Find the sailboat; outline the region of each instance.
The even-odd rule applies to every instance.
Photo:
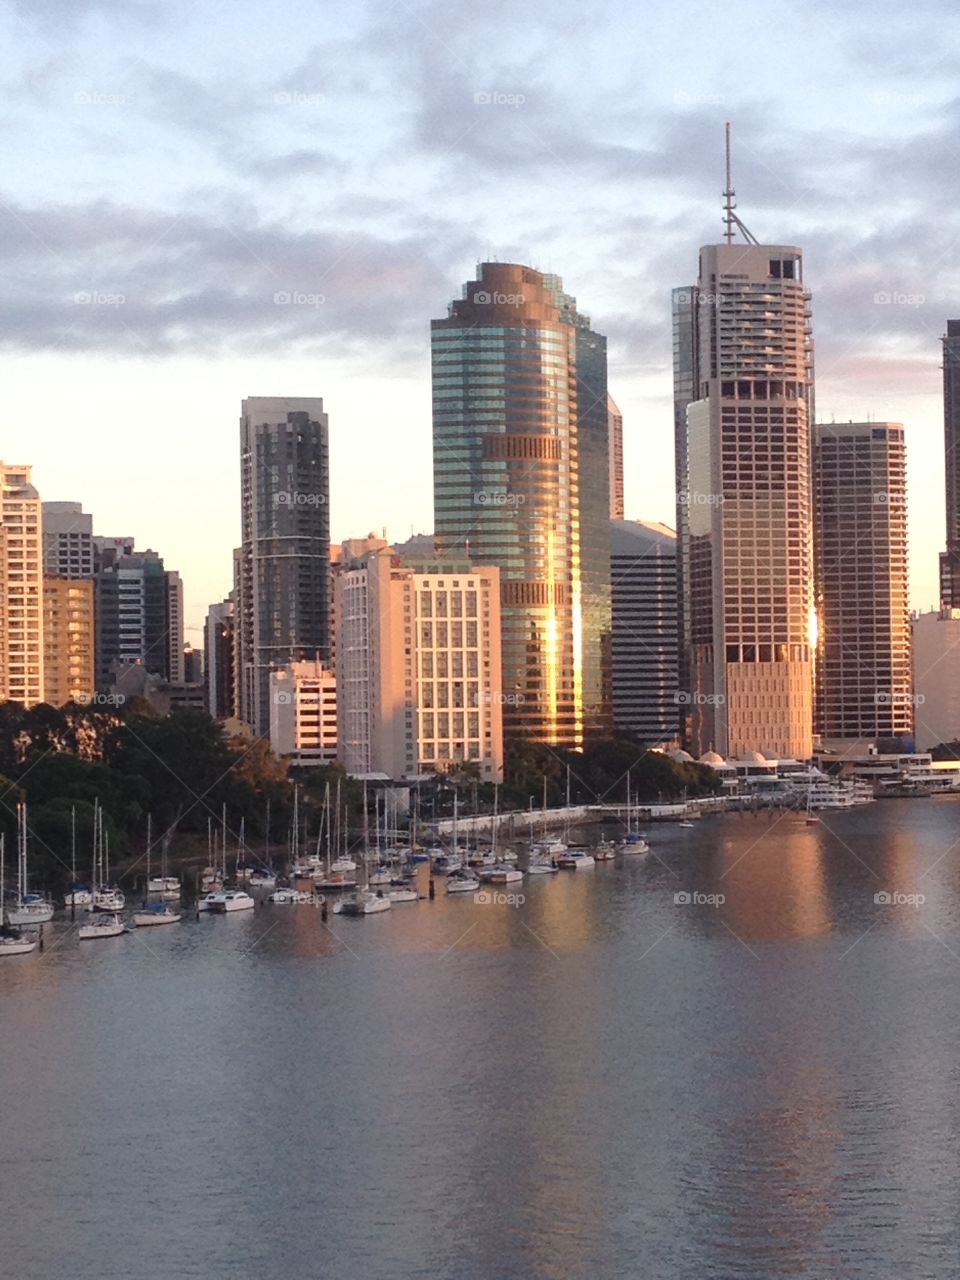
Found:
[[[70,890],[65,896],[65,908],[74,909],[78,907],[86,908],[92,905],[93,897],[91,886],[77,882],[76,859],[76,808],[72,805],[71,810],[71,885]]]
[[[54,905],[42,895],[29,892],[28,879],[27,810],[26,802],[20,802],[17,807],[18,837],[18,862],[16,906],[7,912],[8,922],[13,925],[30,925],[47,923],[52,919],[54,912]]]
[[[445,889],[447,894],[473,892],[477,891],[480,887],[480,882],[476,875],[465,866],[458,855],[452,855],[457,857],[457,863],[450,869],[448,863],[448,873],[445,880]],[[455,790],[454,795],[452,836],[454,852],[457,848],[458,828],[458,794]],[[440,858],[434,860],[434,868],[437,869]]]
[[[147,885],[147,893],[160,893],[166,898],[179,898],[181,894],[181,886],[178,877],[168,875],[166,864],[170,833],[165,834],[161,841],[161,876],[152,877],[149,872],[150,856],[150,839],[151,815],[148,814]]]
[[[109,834],[103,831],[103,808],[95,802],[94,839],[94,860],[92,888],[93,897],[92,906],[87,910],[111,912],[121,912],[125,904],[125,894],[109,882]]]
[[[4,903],[5,885],[4,881],[5,865],[5,836],[0,833],[0,956],[9,956],[29,953],[35,950],[39,942],[35,935],[25,935],[18,929],[8,929],[4,923]]]
[[[146,859],[147,867],[146,873],[147,897],[141,910],[134,913],[133,922],[138,927],[158,926],[179,922],[181,915],[172,909],[163,897],[152,904],[149,900],[150,887],[153,882],[150,874],[151,852],[151,816],[148,814]],[[168,879],[165,874],[166,850],[164,846],[162,854],[161,875],[159,879],[162,886]],[[179,896],[179,883],[176,890]]]

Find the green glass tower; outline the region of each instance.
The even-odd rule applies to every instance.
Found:
[[[432,321],[433,417],[435,531],[440,550],[501,568],[503,734],[579,749],[587,737],[608,732],[611,725],[609,472],[606,341],[577,310],[575,299],[564,293],[560,278],[517,264],[483,263],[444,319]]]

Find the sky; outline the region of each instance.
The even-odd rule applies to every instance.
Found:
[[[813,307],[819,420],[899,420],[907,426],[913,607],[934,608],[944,525],[940,340],[947,318],[960,316],[960,27],[941,0],[770,0],[520,4],[518,0],[288,3],[278,8],[242,0],[10,0],[0,14],[5,59],[0,74],[5,161],[0,177],[0,374],[4,403],[0,458],[31,465],[43,499],[82,501],[99,534],[133,535],[185,578],[187,640],[198,643],[207,605],[227,593],[239,530],[239,411],[245,395],[321,395],[330,419],[333,539],[385,530],[392,540],[432,529],[429,327],[485,259],[516,261],[558,273],[609,344],[609,386],[624,415],[627,517],[674,522],[670,287],[695,280],[699,245],[722,238],[723,121],[732,120],[738,213],[760,242],[802,246]]]

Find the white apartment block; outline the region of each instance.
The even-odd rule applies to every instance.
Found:
[[[335,576],[339,759],[352,775],[409,778],[427,770],[447,771],[461,764],[475,764],[483,781],[502,780],[502,692],[500,654],[499,569],[456,564],[403,564],[393,550],[387,547],[340,565]]]
[[[270,673],[269,691],[270,713],[270,745],[276,755],[289,758],[291,764],[298,766],[333,764],[337,758],[337,700],[335,675],[319,661],[300,660]]]

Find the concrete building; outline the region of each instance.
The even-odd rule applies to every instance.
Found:
[[[960,741],[960,608],[945,609],[915,614],[911,620],[913,682],[915,702],[915,734],[917,746],[922,750],[929,750],[943,743]]]
[[[168,680],[175,684],[187,683],[184,661],[184,623],[183,584],[179,573],[173,569],[166,573],[168,597],[168,644],[169,648],[168,667]]]
[[[610,505],[610,519],[614,521],[623,521],[625,516],[624,495],[623,423],[622,414],[611,396],[607,398]]]
[[[337,705],[335,675],[319,661],[300,660],[270,673],[270,745],[275,754],[289,759],[292,765],[301,767],[333,764],[337,758]]]
[[[57,707],[72,701],[81,704],[88,704],[96,690],[95,649],[94,581],[89,578],[73,578],[43,575],[44,702]]]
[[[221,602],[210,605],[206,617],[204,633],[204,677],[206,692],[206,709],[213,719],[224,720],[236,716],[235,667],[235,602],[231,595]]]
[[[237,602],[238,647],[237,654],[241,717],[262,737],[269,733],[269,672],[302,658],[330,660],[330,586],[328,421],[321,399],[300,397],[250,397],[243,401],[240,426],[241,448],[242,533]]]
[[[733,225],[742,226],[728,205],[729,242],[701,248],[698,285],[674,294],[675,381],[678,473],[678,525],[681,541],[680,579],[685,596],[682,673],[688,736],[695,756],[711,748],[727,759],[753,751],[776,757],[808,758],[812,749],[813,702],[812,625],[813,612],[809,450],[813,394],[813,353],[808,295],[803,284],[801,251],[793,246],[732,243]]]
[[[948,609],[960,608],[960,319],[947,321],[947,332],[942,340],[945,466],[946,548],[940,557],[940,584],[941,606]]]
[[[614,724],[618,730],[629,730],[650,745],[674,744],[678,736],[677,591],[676,533],[664,524],[619,520],[611,523],[612,673]]]
[[[44,700],[43,591],[43,558],[41,505],[39,496],[31,481],[31,467],[0,463],[0,701],[16,701],[28,707]]]
[[[520,695],[503,691],[500,658],[500,581],[497,569],[447,561],[404,566],[390,547],[340,564],[335,579],[337,635],[337,686],[339,759],[351,774],[401,779],[428,770],[447,771],[465,762],[476,765],[483,781],[502,779],[502,710],[505,702]]]
[[[818,631],[815,727],[824,749],[913,735],[913,702],[907,572],[906,461],[903,425],[889,422],[817,424],[813,437],[813,503]]]
[[[500,567],[503,683],[515,700],[503,707],[506,734],[576,749],[591,735],[610,731],[609,430],[605,338],[593,330],[557,277],[518,264],[483,263],[444,319],[432,320],[432,356],[435,531],[438,555]]]
[[[92,579],[94,575],[94,543],[92,531],[92,516],[83,512],[81,503],[73,502],[43,502],[42,507],[44,572],[49,575],[69,579]]]

